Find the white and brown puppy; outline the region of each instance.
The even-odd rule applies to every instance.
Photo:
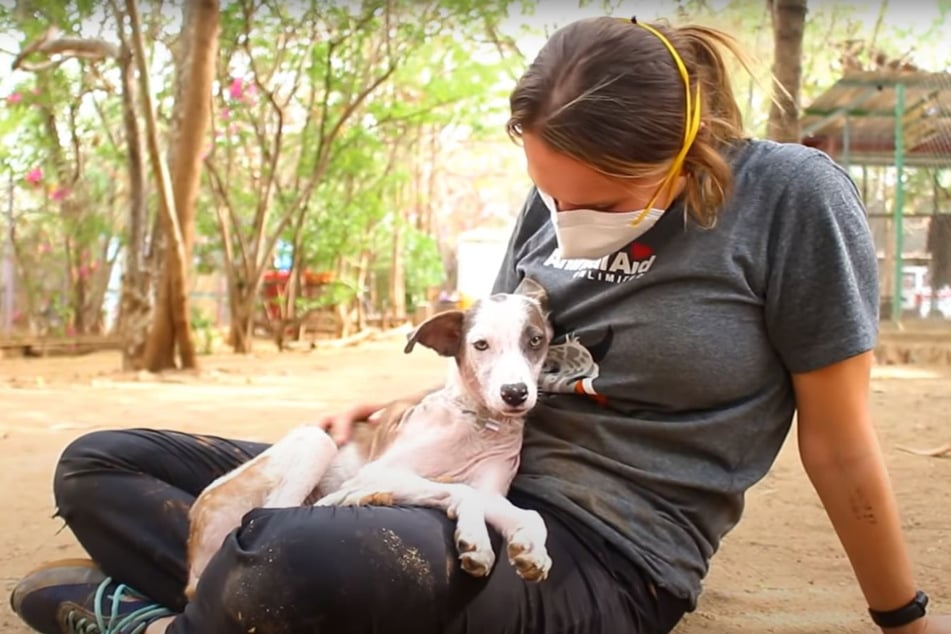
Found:
[[[427,320],[411,334],[404,350],[409,353],[417,342],[451,359],[446,385],[415,403],[395,402],[382,412],[378,426],[358,425],[350,442],[339,449],[323,430],[312,425],[296,428],[262,454],[212,483],[198,496],[190,512],[188,597],[194,592],[199,576],[228,533],[240,524],[242,516],[252,508],[295,506],[316,499],[316,505],[399,504],[439,507],[456,520],[455,540],[463,569],[476,576],[487,575],[495,562],[486,523],[497,529],[506,541],[508,559],[525,580],[543,580],[552,564],[545,548],[547,529],[538,513],[513,506],[505,497],[519,464],[524,417],[537,401],[537,382],[551,338],[544,287],[526,277],[513,294],[498,294],[479,301],[466,311],[444,311]]]

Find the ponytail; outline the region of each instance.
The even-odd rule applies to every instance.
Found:
[[[687,25],[671,29],[671,37],[685,57],[692,61],[691,74],[700,85],[703,98],[701,129],[685,159],[684,168],[686,180],[685,196],[688,210],[701,226],[711,228],[715,225],[718,212],[730,195],[732,187],[732,170],[722,150],[744,138],[742,115],[736,100],[723,55],[724,50],[729,51],[752,75],[751,62],[735,39],[722,31],[700,25]]]

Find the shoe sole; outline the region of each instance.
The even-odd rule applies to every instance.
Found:
[[[47,588],[65,584],[97,584],[107,577],[91,559],[74,558],[48,562],[41,565],[27,573],[14,588],[10,596],[10,606],[14,613],[19,615],[23,598],[34,592]],[[66,568],[82,572],[74,579],[63,579],[62,573],[57,575],[52,572]]]

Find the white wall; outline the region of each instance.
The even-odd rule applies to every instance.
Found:
[[[460,234],[457,244],[457,291],[466,299],[474,299],[486,296],[491,292],[492,286],[504,256],[510,231],[506,229],[476,229]]]

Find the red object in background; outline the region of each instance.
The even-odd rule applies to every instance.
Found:
[[[269,320],[276,320],[281,318],[282,304],[290,274],[288,271],[269,270],[263,275],[260,293],[264,302],[265,311]],[[322,272],[304,271],[301,276],[302,292],[302,297],[309,298],[315,297],[323,286],[330,282],[333,278],[332,272]]]

